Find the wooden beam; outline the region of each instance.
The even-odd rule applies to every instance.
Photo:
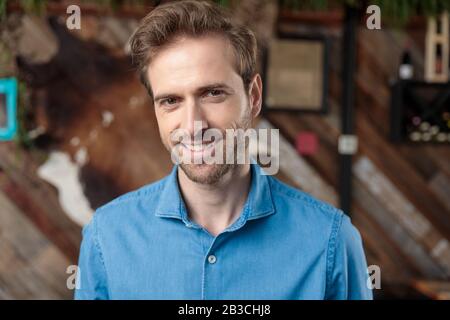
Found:
[[[355,174],[371,193],[375,195],[377,199],[380,203],[384,203],[386,208],[389,212],[389,216],[393,217],[396,224],[402,227],[416,242],[417,248],[422,247],[426,250],[427,255],[433,259],[442,270],[445,276],[450,277],[450,246],[448,242],[409,201],[380,171],[372,162],[368,157],[361,156],[355,165]],[[383,220],[379,220],[380,223],[386,223],[387,216],[384,216]],[[400,244],[405,245],[404,240]]]
[[[0,191],[0,250],[1,254],[0,265],[0,281],[1,285],[0,298],[11,299],[70,299],[73,294],[66,286],[67,275],[66,270],[71,263],[52,243],[27,220],[25,215]]]
[[[450,282],[440,281],[433,281],[419,280],[413,281],[413,285],[418,291],[435,300],[450,300]]]
[[[39,229],[45,235],[58,247],[69,260],[73,261],[77,261],[80,242],[81,240],[81,228],[69,219],[63,210],[61,209],[55,189],[45,182],[38,178],[36,174],[37,166],[22,149],[15,148],[13,144],[4,143],[0,145],[0,168],[3,172],[3,176],[0,182],[0,190],[6,193],[10,198],[15,201],[22,211]]]

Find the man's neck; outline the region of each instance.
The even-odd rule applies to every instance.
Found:
[[[178,179],[180,187],[188,212],[190,219],[194,221],[206,229],[214,236],[218,235],[238,218],[243,208],[249,192],[251,179],[250,164],[238,165],[224,175],[218,183],[214,185],[208,185],[197,183],[189,179],[182,169],[178,167]]]

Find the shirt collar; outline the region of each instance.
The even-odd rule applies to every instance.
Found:
[[[251,184],[249,193],[240,217],[231,227],[236,229],[244,224],[248,220],[256,219],[270,215],[275,213],[270,186],[269,178],[263,174],[263,169],[256,163],[252,160],[251,167]],[[186,225],[193,224],[187,217],[187,211],[179,189],[178,178],[178,165],[174,165],[169,175],[166,179],[162,188],[158,204],[155,212],[155,216],[181,219]]]

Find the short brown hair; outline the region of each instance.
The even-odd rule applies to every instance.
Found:
[[[236,59],[236,69],[242,78],[246,91],[255,73],[256,65],[257,46],[255,35],[249,28],[234,21],[227,10],[213,3],[205,1],[192,1],[188,0],[165,3],[155,8],[141,21],[139,26],[130,39],[132,62],[137,66],[141,81],[145,86],[152,97],[152,93],[147,74],[147,69],[152,57],[163,47],[179,36],[188,36],[197,37],[209,34],[217,34],[225,36],[233,46]]]

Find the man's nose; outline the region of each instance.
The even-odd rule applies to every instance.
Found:
[[[197,134],[197,139],[201,139],[203,130],[207,128],[208,126],[207,122],[202,109],[196,102],[195,99],[191,99],[185,104],[183,119],[182,124],[182,128],[187,131],[187,132],[193,140]]]

